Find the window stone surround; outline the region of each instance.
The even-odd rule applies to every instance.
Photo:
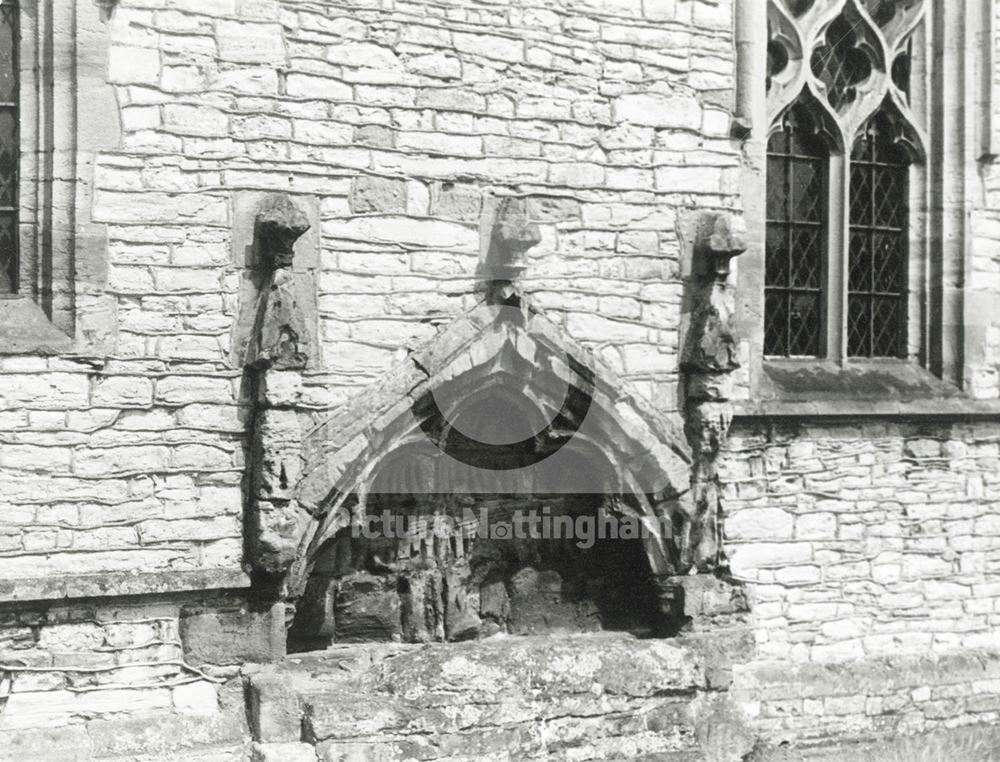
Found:
[[[115,93],[107,78],[108,36],[105,27],[107,13],[98,4],[84,0],[70,2],[26,4],[20,8],[20,217],[19,294],[0,297],[0,354],[77,354],[96,358],[104,354],[113,341],[116,323],[113,302],[103,294],[107,267],[107,248],[104,228],[90,219],[93,174],[97,152],[118,146],[120,131]]]
[[[992,104],[995,100],[988,76],[994,55],[989,44],[968,46],[965,41],[992,37],[995,21],[987,8],[976,14],[966,4],[930,2],[925,22],[931,43],[943,54],[930,79],[927,112],[934,128],[928,143],[927,176],[915,185],[927,185],[928,210],[915,209],[916,237],[926,255],[913,269],[922,293],[911,295],[911,316],[916,315],[918,336],[909,361],[852,359],[842,363],[829,359],[765,358],[763,352],[763,272],[766,145],[769,128],[765,85],[767,66],[767,3],[737,4],[736,17],[739,78],[736,97],[738,118],[753,128],[745,144],[744,206],[747,220],[749,249],[737,265],[738,331],[742,338],[741,357],[744,364],[739,415],[909,415],[1000,416],[995,391],[975,384],[976,372],[987,361],[987,335],[995,310],[989,301],[990,292],[977,290],[972,279],[970,217],[983,203],[981,188],[959,178],[976,177],[981,163],[992,158],[990,146],[995,143]],[[851,374],[885,374],[899,392],[890,395],[864,384],[849,394],[828,392],[829,381],[837,379],[844,389]],[[790,389],[772,379],[798,373],[803,382]]]

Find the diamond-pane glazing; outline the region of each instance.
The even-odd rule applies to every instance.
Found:
[[[864,233],[852,230],[850,238],[849,273],[849,289],[854,292],[871,290],[871,254],[869,236]]]
[[[10,109],[0,109],[0,207],[14,207],[16,202],[17,158],[18,154],[17,145],[17,126],[14,112]]]
[[[0,212],[0,293],[9,293],[13,291],[16,284],[17,249],[16,244],[17,229],[15,216],[13,212]]]
[[[814,51],[810,62],[814,75],[825,85],[828,99],[831,105],[838,110],[852,102],[856,96],[855,86],[867,79],[872,72],[872,63],[867,54],[858,45],[861,35],[857,22],[853,23],[843,13],[827,28],[826,43]]]
[[[18,249],[17,191],[19,150],[18,137],[17,38],[17,4],[8,0],[1,0],[0,5],[0,293],[12,293],[17,289]]]
[[[788,110],[779,129],[768,143],[767,218],[765,265],[765,353],[778,356],[817,356],[820,352],[823,301],[822,284],[825,265],[828,154],[816,136],[812,121],[801,104]]]
[[[899,357],[905,352],[906,326],[905,320],[908,225],[909,166],[893,139],[891,124],[885,114],[878,112],[861,130],[852,151],[850,241],[848,269],[848,352],[854,357]]]
[[[908,11],[923,1],[921,0],[864,0],[864,4],[870,15],[877,24],[883,28],[887,27],[896,17]]]
[[[0,102],[11,103],[15,102],[17,98],[16,45],[17,21],[16,17],[17,11],[16,4],[9,2],[3,2],[0,6]]]

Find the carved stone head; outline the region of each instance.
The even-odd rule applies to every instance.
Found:
[[[311,227],[306,214],[286,194],[274,194],[264,199],[259,207],[256,219],[256,232],[260,247],[260,253],[263,264],[270,269],[291,267],[294,256],[294,243]]]
[[[531,221],[528,214],[526,200],[519,198],[505,198],[499,202],[491,234],[487,259],[487,264],[493,279],[503,280],[512,279],[524,269],[524,254],[541,241],[541,235],[537,224]]]

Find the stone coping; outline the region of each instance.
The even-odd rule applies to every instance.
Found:
[[[242,569],[217,569],[208,569],[177,571],[167,570],[143,572],[114,572],[0,580],[0,603],[68,599],[172,593],[216,589],[241,589],[250,587],[250,579]]]

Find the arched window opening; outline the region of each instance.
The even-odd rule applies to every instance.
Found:
[[[774,356],[816,356],[820,354],[823,318],[823,289],[826,246],[828,150],[818,135],[814,122],[804,105],[796,104],[786,112],[768,144],[767,226],[765,290],[765,353]]]
[[[906,293],[909,227],[909,158],[893,137],[893,126],[887,114],[881,110],[863,126],[854,143],[851,160],[850,195],[850,236],[848,270],[848,355],[852,357],[904,357],[906,352]]]

